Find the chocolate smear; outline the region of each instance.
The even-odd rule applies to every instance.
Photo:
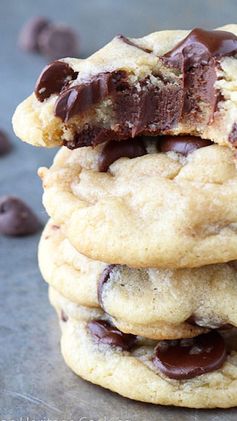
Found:
[[[35,94],[38,100],[42,102],[53,94],[57,94],[61,92],[64,87],[72,80],[76,79],[78,73],[73,71],[73,70],[68,63],[61,61],[54,61],[45,67],[39,77],[36,83],[35,90]]]
[[[191,339],[184,339],[176,341],[162,341],[158,343],[153,360],[154,365],[165,375],[170,378],[179,380],[188,379],[219,369],[225,362],[227,354],[224,340],[220,334],[214,330],[210,332]]]
[[[88,323],[88,328],[91,333],[98,343],[101,343],[112,346],[122,348],[122,350],[128,351],[133,348],[136,342],[136,336],[130,334],[126,334],[122,332],[108,322],[103,320],[93,320]]]
[[[139,49],[147,53],[151,53],[152,51],[152,50],[145,48],[141,46],[140,46],[132,41],[126,37],[122,35],[119,35],[116,37],[125,43],[129,45]]]

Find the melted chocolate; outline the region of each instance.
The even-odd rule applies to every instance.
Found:
[[[152,78],[148,76],[141,81],[138,89],[136,85],[128,85],[128,74],[123,70],[101,73],[75,86],[67,88],[64,84],[65,78],[60,79],[59,85],[55,88],[38,93],[42,100],[50,95],[51,91],[59,90],[60,94],[55,105],[55,115],[67,123],[71,118],[86,112],[92,107],[109,96],[112,102],[111,109],[114,122],[111,128],[107,128],[86,124],[82,128],[70,141],[64,141],[64,145],[72,149],[83,146],[95,145],[107,141],[133,138],[139,135],[156,135],[165,134],[176,126],[180,122],[185,124],[189,122],[194,128],[198,125],[207,125],[212,122],[220,95],[215,89],[216,71],[220,57],[237,53],[237,38],[234,34],[223,31],[207,31],[197,28],[192,31],[170,51],[161,58],[166,66],[177,67],[181,77],[174,73],[174,79],[166,79],[165,75],[153,74]],[[121,41],[138,48],[143,49],[125,37],[120,36]],[[237,144],[235,127],[230,137],[230,141]],[[158,84],[151,82],[157,77]],[[37,86],[36,92],[41,91]]]
[[[159,143],[158,142],[158,147],[161,152],[167,152],[171,151],[182,154],[182,155],[186,156],[191,153],[200,148],[212,145],[213,144],[211,141],[192,136],[164,136],[166,137],[161,137]]]
[[[104,284],[108,281],[113,270],[116,265],[108,265],[103,271],[98,283],[97,290],[97,294],[99,303],[102,308],[104,308],[103,306],[102,293]]]
[[[142,139],[129,139],[127,140],[123,140],[119,142],[117,141],[111,141],[105,144],[105,145],[101,152],[99,159],[99,171],[106,172],[111,164],[117,160],[122,157],[127,157],[131,159],[137,157],[142,156],[146,154],[146,149]]]
[[[163,341],[159,343],[156,349],[156,353],[153,361],[156,367],[165,375],[170,378],[179,380],[192,378],[218,369],[222,366],[226,359],[227,354],[224,341],[221,335],[215,331],[213,331],[206,334],[201,335],[194,338],[176,341]]]
[[[169,59],[169,62],[177,65],[180,61],[180,55],[186,55],[190,66],[200,65],[199,64],[201,60],[204,65],[208,63],[210,57],[214,57],[219,59],[225,56],[233,55],[237,53],[237,37],[232,33],[225,31],[216,30],[214,31],[210,31],[199,28],[195,28],[182,40],[170,51],[163,56]]]
[[[126,76],[126,72],[122,71],[115,71],[113,72],[106,72],[99,74],[91,79],[89,81],[68,89],[60,95],[55,105],[55,115],[66,122],[71,118],[86,111],[93,105],[97,104],[111,94],[116,92],[123,91],[127,87]]]
[[[138,45],[126,37],[122,35],[118,35],[118,37],[116,37],[125,43],[129,45],[139,49],[147,53],[151,53],[152,51],[152,50],[145,48],[142,47]]]
[[[126,334],[120,331],[115,327],[108,322],[103,320],[93,320],[87,324],[90,332],[98,342],[108,345],[122,348],[123,350],[127,351],[133,348],[136,342],[136,336],[130,334]]]
[[[216,72],[217,60],[224,56],[233,55],[237,53],[237,38],[234,34],[224,31],[207,31],[199,28],[195,28],[169,52],[164,55],[163,59],[168,65],[180,68],[183,75],[184,103],[182,113],[183,120],[188,118],[193,125],[204,118],[204,123],[208,124],[212,122],[214,114],[217,108],[217,102],[220,97],[214,86],[216,81]]]
[[[44,68],[38,79],[36,83],[35,90],[35,94],[38,100],[42,102],[47,98],[49,98],[51,94],[60,93],[64,87],[68,84],[70,80],[76,79],[78,73],[73,71],[73,70],[67,63],[60,61],[55,61]]]

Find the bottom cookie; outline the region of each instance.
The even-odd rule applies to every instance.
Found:
[[[111,390],[131,399],[155,404],[181,406],[192,408],[225,408],[237,406],[237,335],[235,330],[227,331],[223,337],[215,331],[190,340],[178,341],[155,341],[123,333],[111,325],[104,319],[104,315],[88,309],[82,314],[81,319],[76,320],[62,312],[57,305],[57,311],[61,318],[62,335],[61,346],[63,356],[68,366],[77,374],[86,380]],[[169,357],[176,358],[172,368],[169,364]],[[203,341],[206,343],[203,349]],[[200,360],[200,365],[196,364]]]

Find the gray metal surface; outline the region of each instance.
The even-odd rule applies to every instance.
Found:
[[[55,315],[48,303],[46,286],[42,280],[37,267],[37,246],[39,235],[22,239],[0,238],[0,420],[74,420],[130,421],[213,420],[237,420],[237,410],[222,410],[201,411],[159,407],[129,401],[107,391],[80,380],[65,365],[59,353],[59,330]],[[50,163],[55,152],[31,147],[16,140],[11,130],[11,116],[15,107],[32,89],[35,79],[45,62],[42,58],[22,53],[16,46],[17,33],[24,21],[30,16],[39,14],[48,16],[74,25],[81,34],[81,49],[84,57],[106,43],[117,33],[122,33],[132,36],[139,36],[158,29],[200,26],[212,27],[237,20],[237,0],[176,0],[74,0],[69,1],[61,0],[0,0],[0,125],[11,134],[15,149],[8,157],[0,159],[0,194],[16,194],[28,201],[44,221],[48,219],[41,205],[41,186],[36,174],[37,167]]]

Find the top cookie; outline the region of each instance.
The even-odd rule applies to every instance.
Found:
[[[142,135],[154,136],[158,134],[190,134],[199,136],[221,144],[237,145],[237,108],[236,104],[237,44],[237,25],[228,25],[215,31],[207,31],[196,29],[192,31],[167,31],[157,32],[140,39],[129,39],[119,35],[99,51],[85,60],[67,58],[53,63],[45,68],[37,81],[35,92],[18,107],[13,118],[13,123],[16,134],[23,140],[38,146],[46,146],[65,145],[70,148],[93,145],[109,140],[120,140]]]

